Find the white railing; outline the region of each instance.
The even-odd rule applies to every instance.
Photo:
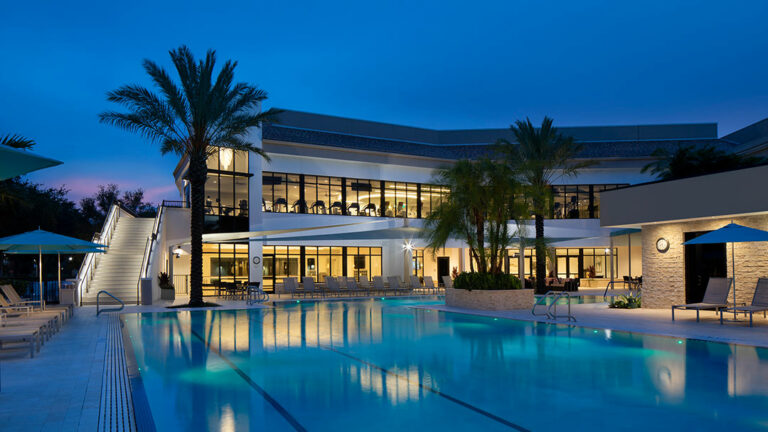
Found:
[[[148,278],[152,260],[150,259],[155,250],[155,246],[158,242],[159,231],[162,224],[162,220],[164,213],[164,206],[159,206],[154,222],[152,232],[146,241],[140,270],[139,279],[137,285],[137,302],[139,302],[141,291],[141,280]]]
[[[118,203],[113,203],[111,206],[103,225],[101,231],[93,235],[92,242],[104,245],[109,246],[119,219],[123,214],[129,214],[123,211]],[[82,298],[83,294],[88,292],[90,281],[92,280],[94,271],[96,266],[96,253],[87,253],[77,274],[76,289],[76,297],[78,300],[78,304],[82,304]]]

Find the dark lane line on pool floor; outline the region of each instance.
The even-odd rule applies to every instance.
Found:
[[[267,392],[255,382],[243,371],[237,366],[227,357],[216,348],[206,341],[195,331],[191,331],[190,333],[203,343],[207,347],[216,354],[247,383],[255,390],[276,410],[286,419],[296,431],[305,432],[307,431],[284,407]]]
[[[484,416],[499,423],[521,432],[531,432],[530,430],[520,425],[514,423],[452,396],[448,395],[433,387],[424,384],[419,381],[418,386],[423,389],[439,396],[449,401],[459,405]],[[331,347],[320,345],[320,348],[333,352],[345,357],[381,371],[385,373],[393,376],[401,380],[409,381],[407,378],[384,367],[372,363]]]

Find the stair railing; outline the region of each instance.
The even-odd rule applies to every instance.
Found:
[[[133,215],[118,202],[114,202],[110,207],[100,232],[96,233],[92,238],[92,242],[102,244],[108,247],[111,243],[111,241],[119,220],[123,216],[128,216],[133,217]],[[82,303],[83,293],[89,293],[90,283],[93,278],[97,262],[96,253],[87,253],[84,258],[77,275],[76,287],[77,291],[78,303]]]
[[[140,303],[141,280],[148,277],[151,264],[151,257],[155,250],[155,246],[157,243],[160,228],[162,224],[162,219],[164,215],[164,207],[159,205],[151,234],[146,240],[137,286],[137,304]]]

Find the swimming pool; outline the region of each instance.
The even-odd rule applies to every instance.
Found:
[[[751,347],[439,312],[411,307],[440,301],[389,299],[341,302],[303,302],[259,310],[173,312],[150,314],[127,314],[123,317],[157,430],[274,430],[350,431],[363,430],[611,430],[765,430],[768,426],[768,350]]]

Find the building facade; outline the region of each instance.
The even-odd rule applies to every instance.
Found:
[[[435,253],[427,249],[419,231],[427,214],[451,192],[435,180],[434,170],[462,158],[476,158],[490,153],[498,138],[514,141],[509,129],[455,130],[432,130],[285,110],[277,122],[254,132],[250,140],[269,154],[269,162],[257,155],[221,147],[208,162],[209,173],[205,191],[204,278],[205,294],[216,295],[219,282],[261,281],[268,292],[284,277],[350,276],[370,279],[374,276],[431,276],[437,282],[441,276],[469,270],[468,251],[462,241],[454,240]],[[552,210],[544,226],[554,252],[547,271],[560,277],[582,279],[582,286],[604,287],[609,278],[642,275],[642,247],[639,236],[611,227],[600,226],[603,193],[654,179],[641,169],[652,160],[652,152],[659,148],[674,150],[678,145],[710,146],[731,151],[738,144],[718,137],[716,124],[701,124],[559,128],[583,146],[578,158],[595,162],[574,177],[561,178],[553,188]],[[189,274],[188,249],[188,225],[186,161],[180,161],[174,173],[181,200],[169,204],[162,225],[174,227],[163,231],[160,246],[150,259],[157,263],[153,268],[168,269],[177,277]],[[508,273],[530,275],[535,267],[535,257],[524,245],[509,250],[505,269]],[[532,222],[523,239],[533,236]]]

